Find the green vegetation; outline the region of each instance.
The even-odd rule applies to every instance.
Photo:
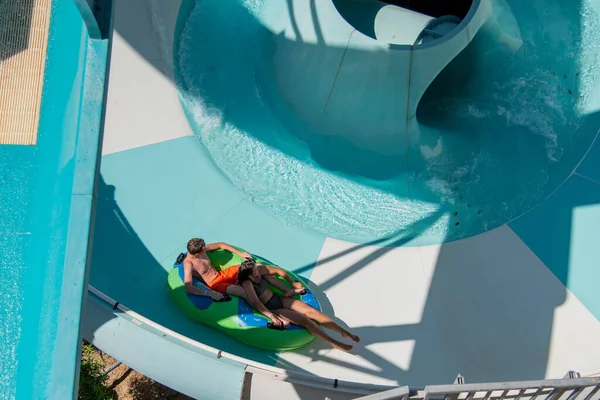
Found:
[[[113,390],[106,386],[108,377],[102,374],[105,367],[104,362],[94,355],[95,348],[90,344],[84,343],[82,350],[82,355],[80,371],[79,387],[78,400],[115,400],[117,397]]]

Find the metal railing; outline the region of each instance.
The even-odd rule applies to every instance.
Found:
[[[392,400],[397,399],[406,400],[410,399],[421,400],[600,400],[600,378],[595,377],[581,378],[578,373],[569,372],[565,378],[561,379],[530,381],[504,382],[490,383],[464,384],[461,375],[456,379],[455,384],[426,386],[424,390],[411,390],[408,386],[401,387],[360,398],[356,400]]]

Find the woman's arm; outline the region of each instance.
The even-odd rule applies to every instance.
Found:
[[[273,318],[273,313],[264,306],[256,294],[254,287],[250,281],[244,281],[242,284],[247,296],[247,299],[251,306],[256,309],[265,316],[269,318]]]
[[[299,289],[303,289],[304,287],[301,282],[297,282],[292,279],[283,269],[276,267],[260,265],[261,267],[265,268],[268,272],[268,275],[273,275],[277,274],[283,278],[288,282],[289,282],[293,289],[294,288]],[[279,287],[274,284],[273,285],[275,286],[279,288]],[[287,291],[290,288],[286,288]],[[263,275],[262,272],[261,275]]]
[[[288,286],[284,284],[281,280],[274,276],[276,274],[286,278],[280,274],[284,274],[289,277],[282,269],[273,267],[268,267],[261,264],[257,264],[257,267],[262,278],[266,280],[270,284],[274,286],[281,291],[287,296],[288,294],[292,289]],[[290,295],[294,295],[291,292]]]
[[[270,319],[275,326],[280,327],[286,327],[284,320],[278,315],[272,312],[265,307],[259,299],[254,288],[253,284],[249,281],[244,281],[241,286],[245,291],[246,295],[246,299],[250,304],[250,305],[256,309],[265,316]]]
[[[262,277],[267,281],[267,282],[283,292],[285,295],[289,291],[293,289],[286,285],[281,281],[281,280],[276,277],[272,275],[266,275]]]
[[[242,258],[252,258],[252,255],[246,252],[243,252],[238,250],[232,246],[223,242],[219,242],[215,243],[211,243],[206,246],[206,251],[213,251],[221,249],[224,250],[228,251],[241,257]]]

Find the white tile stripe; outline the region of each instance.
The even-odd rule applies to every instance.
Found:
[[[116,3],[110,77],[108,93],[105,132],[103,144],[103,155],[129,150],[174,139],[193,135],[180,102],[179,95],[175,86],[172,56],[173,35],[179,9],[179,1],[155,1],[129,0]]]

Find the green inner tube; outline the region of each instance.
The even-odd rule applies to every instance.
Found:
[[[183,262],[175,265],[168,275],[168,283],[171,295],[174,301],[188,317],[220,330],[242,342],[250,346],[267,350],[282,351],[292,350],[306,345],[316,338],[305,329],[294,324],[282,331],[268,328],[267,324],[271,321],[253,309],[245,300],[235,297],[225,302],[213,302],[210,297],[187,294],[183,280]],[[206,253],[216,270],[222,270],[242,263],[242,258],[227,251],[219,250]],[[319,310],[321,309],[317,300],[304,281],[292,272],[285,270],[293,280],[301,282],[306,289],[306,294],[293,297],[304,302]],[[277,266],[259,257],[253,256],[257,262],[269,266]],[[194,278],[194,285],[203,288],[205,287],[202,282]],[[270,286],[274,294],[283,295],[278,289]],[[280,278],[285,285],[290,286],[284,279]]]

